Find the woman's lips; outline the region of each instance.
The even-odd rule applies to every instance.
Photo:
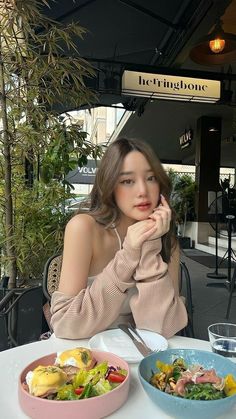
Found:
[[[151,203],[145,203],[137,205],[134,207],[141,211],[145,211],[150,209],[151,205]]]

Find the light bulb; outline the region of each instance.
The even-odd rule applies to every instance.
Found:
[[[213,40],[212,39],[209,43],[209,46],[212,52],[217,54],[218,53],[222,52],[225,46],[225,40],[223,39],[217,38]]]

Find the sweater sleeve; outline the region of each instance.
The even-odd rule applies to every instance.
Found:
[[[107,329],[116,319],[120,313],[120,309],[127,296],[126,290],[135,286],[135,282],[132,276],[139,262],[141,249],[132,249],[125,240],[123,248],[116,253],[114,258],[94,280],[91,286],[81,290],[76,296],[70,297],[58,291],[53,292],[51,303],[51,325],[56,336],[63,338],[74,339],[87,338],[98,332]]]
[[[180,297],[175,294],[173,283],[168,272],[168,266],[163,260],[160,254],[162,246],[161,239],[155,239],[144,243],[142,247],[141,259],[133,278],[137,281],[138,293],[131,297],[130,304],[134,319],[137,327],[158,332],[168,338],[172,336],[187,325],[187,313],[183,302]]]

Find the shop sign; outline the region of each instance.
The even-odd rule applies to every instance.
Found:
[[[188,129],[190,130],[185,130],[184,134],[182,134],[179,138],[180,145],[181,149],[183,149],[191,145],[191,144],[193,137],[193,133],[192,129]]]
[[[83,167],[79,167],[69,172],[66,177],[66,180],[72,184],[93,184],[94,182],[97,169],[97,166],[98,162],[94,160],[88,160],[87,164]]]
[[[220,81],[216,80],[202,79],[169,75],[146,73],[142,73],[133,71],[125,70],[122,76],[122,95],[140,96],[160,99],[188,101],[194,102],[215,103],[220,99],[221,87]]]

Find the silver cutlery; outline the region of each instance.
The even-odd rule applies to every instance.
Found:
[[[136,328],[134,328],[129,322],[128,325],[129,330],[131,330],[134,334],[138,336],[141,342],[146,346],[147,346],[146,342],[145,342],[139,333]]]
[[[119,324],[118,327],[124,332],[128,335],[133,342],[136,347],[143,356],[147,356],[155,352],[159,352],[159,350],[153,350],[147,346],[147,345],[135,328],[133,326],[125,324]],[[134,335],[135,333],[136,337]]]

